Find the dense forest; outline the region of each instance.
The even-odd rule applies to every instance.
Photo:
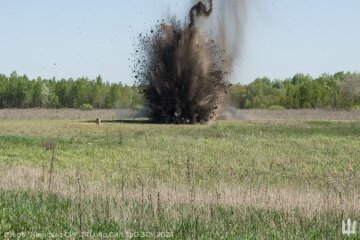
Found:
[[[80,108],[83,106],[90,106],[101,109],[120,108],[131,108],[135,109],[141,107],[142,102],[142,98],[138,90],[135,86],[127,86],[120,83],[112,83],[104,82],[100,75],[94,81],[87,78],[80,78],[75,80],[71,79],[63,79],[59,80],[53,79],[43,79],[39,78],[31,80],[25,75],[20,77],[15,71],[10,76],[0,75],[0,108]]]
[[[96,79],[80,78],[75,80],[71,79],[30,79],[25,75],[21,76],[14,72],[9,77],[0,73],[0,108],[82,108],[86,109],[97,108],[101,109],[118,108],[123,108],[140,109],[142,106],[142,97],[137,86],[129,86],[118,83],[110,83],[104,82],[100,75]],[[302,74],[297,74],[291,78],[283,80],[272,80],[266,77],[259,78],[249,84],[234,84],[228,92],[227,99],[229,104],[235,107],[248,109],[253,108],[267,109],[296,108],[294,109],[309,108],[350,109],[354,108],[360,109],[360,73],[339,72],[333,75],[324,74],[317,78]]]
[[[228,97],[233,105],[239,108],[256,108],[260,109],[273,108],[275,109],[280,108],[296,109],[309,108],[347,109],[355,108],[360,109],[360,73],[339,72],[333,75],[324,74],[317,78],[302,74],[297,74],[291,78],[283,80],[271,80],[267,77],[259,78],[247,85],[237,84],[233,85]]]

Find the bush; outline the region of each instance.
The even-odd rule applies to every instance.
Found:
[[[355,105],[351,108],[354,110],[360,110],[360,105]]]
[[[257,108],[260,109],[266,109],[267,108],[265,104],[264,103],[260,103]]]
[[[94,109],[92,105],[90,104],[83,104],[80,106],[80,110],[87,111],[93,110]]]
[[[283,110],[287,109],[283,106],[279,105],[273,105],[268,108],[270,110]]]
[[[143,108],[143,106],[139,104],[135,104],[137,105],[132,106],[132,110],[137,111],[141,111]]]

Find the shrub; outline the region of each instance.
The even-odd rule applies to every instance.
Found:
[[[143,106],[139,104],[135,104],[137,105],[132,106],[132,110],[137,111],[141,111],[143,108]]]
[[[268,109],[271,110],[283,110],[287,109],[283,106],[279,105],[272,105],[271,107],[270,105]]]
[[[80,110],[87,111],[93,110],[94,109],[92,105],[90,104],[83,104],[80,106]]]
[[[257,108],[260,109],[266,109],[267,108],[265,104],[264,103],[260,103]]]
[[[360,105],[355,105],[351,108],[354,110],[360,110]]]

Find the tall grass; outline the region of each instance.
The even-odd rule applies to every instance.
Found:
[[[139,239],[143,236],[154,236],[162,234],[178,239],[342,239],[341,228],[341,214],[334,212],[323,213],[309,218],[300,211],[295,209],[291,212],[276,211],[271,209],[241,208],[226,208],[216,205],[204,207],[195,207],[183,204],[170,207],[162,204],[157,207],[157,213],[153,215],[154,203],[141,203],[132,201],[118,202],[106,199],[92,199],[84,202],[84,209],[82,233],[78,233],[79,225],[79,218],[76,214],[78,206],[73,200],[46,193],[39,193],[2,191],[0,195],[1,214],[0,236],[11,233],[30,232],[59,234],[66,232],[72,233],[73,239],[77,239],[81,236],[117,233],[120,239],[127,239],[131,236],[139,236],[134,238]]]
[[[105,123],[100,126],[89,122],[67,121],[1,121],[0,126],[0,214],[0,239],[7,234],[26,232],[73,232],[73,239],[89,238],[88,233],[120,233],[119,238],[154,238],[153,234],[163,234],[176,239],[341,239],[341,221],[347,218],[360,221],[360,192],[358,187],[360,182],[358,154],[360,150],[360,123],[355,121],[338,122],[330,121],[274,121],[222,122],[212,125],[178,126],[143,124]]]

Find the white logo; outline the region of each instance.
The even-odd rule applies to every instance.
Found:
[[[356,234],[356,229],[357,231],[356,227],[357,223],[358,222],[354,221],[353,222],[349,219],[348,218],[346,224],[345,221],[342,221],[342,232],[344,235],[348,235],[349,236],[353,234]]]

